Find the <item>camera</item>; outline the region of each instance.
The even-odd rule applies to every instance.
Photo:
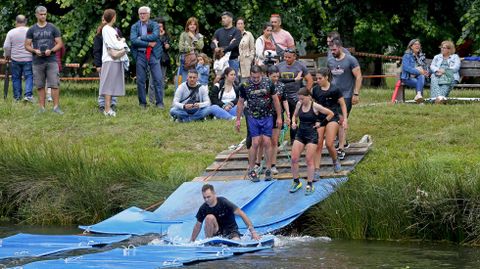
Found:
[[[277,53],[274,51],[270,50],[266,50],[264,53],[265,58],[263,62],[264,64],[264,65],[268,66],[275,65],[277,61]]]

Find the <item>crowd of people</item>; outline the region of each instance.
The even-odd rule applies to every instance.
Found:
[[[326,39],[329,50],[327,68],[322,68],[313,75],[297,57],[294,39],[290,33],[282,28],[281,16],[274,13],[264,25],[262,34],[256,39],[246,28],[245,18],[238,18],[234,24],[234,15],[226,10],[221,15],[222,27],[216,30],[210,43],[214,56],[213,73],[210,69],[212,60],[203,51],[206,41],[200,30],[198,19],[194,17],[189,18],[179,38],[179,64],[177,72],[178,80],[169,113],[175,122],[186,122],[202,120],[210,116],[218,119],[234,121],[236,129],[240,131],[242,117],[246,122],[249,153],[248,179],[258,183],[262,158],[265,163],[264,180],[272,180],[277,173],[276,162],[280,133],[290,127],[291,156],[293,180],[291,193],[301,189],[303,183],[299,180],[298,163],[301,152],[306,148],[307,178],[306,195],[315,191],[312,182],[320,178],[320,162],[324,143],[333,161],[334,173],[341,170],[340,160],[345,157],[347,122],[353,104],[358,103],[362,79],[359,62],[343,47],[339,32],[331,32]],[[100,75],[98,105],[101,112],[108,117],[115,117],[118,97],[126,95],[124,73],[129,67],[129,54],[136,64],[136,82],[139,107],[146,108],[148,101],[160,109],[164,109],[165,70],[170,62],[170,41],[163,18],[150,19],[151,11],[149,7],[143,6],[138,9],[139,20],[131,26],[129,44],[115,24],[117,17],[116,11],[112,9],[105,10],[95,36],[93,49],[94,63]],[[26,18],[20,14],[17,18],[17,27],[8,33],[6,51],[12,62],[15,98],[21,99],[21,72],[27,80],[25,98],[32,99],[32,80],[38,91],[40,111],[45,112],[45,87],[52,88],[54,112],[63,114],[59,106],[59,71],[55,56],[63,47],[60,30],[46,21],[47,9],[40,5],[35,11],[38,23],[26,28]]]

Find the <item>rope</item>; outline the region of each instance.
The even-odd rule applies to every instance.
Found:
[[[240,151],[243,147],[246,140],[247,139],[243,139],[237,146],[236,149],[229,154],[222,163],[218,166],[208,175],[201,181],[205,182],[209,180],[208,179],[215,175],[218,171],[221,168],[227,163],[232,156]]]

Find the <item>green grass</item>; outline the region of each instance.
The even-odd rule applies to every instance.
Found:
[[[235,133],[232,122],[214,120],[184,124],[171,122],[167,110],[148,109],[142,111],[138,106],[134,85],[128,85],[127,96],[119,99],[119,109],[117,118],[106,118],[96,111],[97,83],[77,84],[62,84],[61,104],[66,115],[58,116],[51,112],[38,115],[36,105],[8,102],[0,103],[0,214],[3,218],[31,224],[53,224],[94,223],[132,205],[144,207],[166,198],[178,185],[200,174],[213,161],[216,154],[241,140],[244,135]],[[374,141],[373,148],[350,176],[350,180],[328,199],[308,211],[298,223],[303,233],[345,238],[408,239],[448,240],[476,244],[480,242],[480,183],[479,124],[480,104],[446,105],[436,106],[432,105],[388,104],[392,89],[363,89],[361,96],[361,104],[353,109],[350,119],[349,141],[356,141],[366,134],[371,135]],[[479,97],[480,91],[453,91],[452,96]],[[166,104],[170,104],[173,90],[169,89]],[[413,91],[407,91],[407,98],[413,98]]]

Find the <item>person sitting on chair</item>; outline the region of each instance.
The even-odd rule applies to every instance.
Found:
[[[240,240],[240,234],[238,230],[238,226],[235,220],[235,215],[240,216],[250,231],[252,239],[259,241],[260,237],[255,230],[252,223],[245,213],[241,209],[224,197],[217,197],[213,186],[209,184],[205,184],[202,188],[202,194],[205,202],[199,209],[196,215],[197,221],[192,232],[191,241],[195,241],[202,227],[202,224],[205,220],[205,237],[208,238],[216,236],[221,236],[229,239]]]

